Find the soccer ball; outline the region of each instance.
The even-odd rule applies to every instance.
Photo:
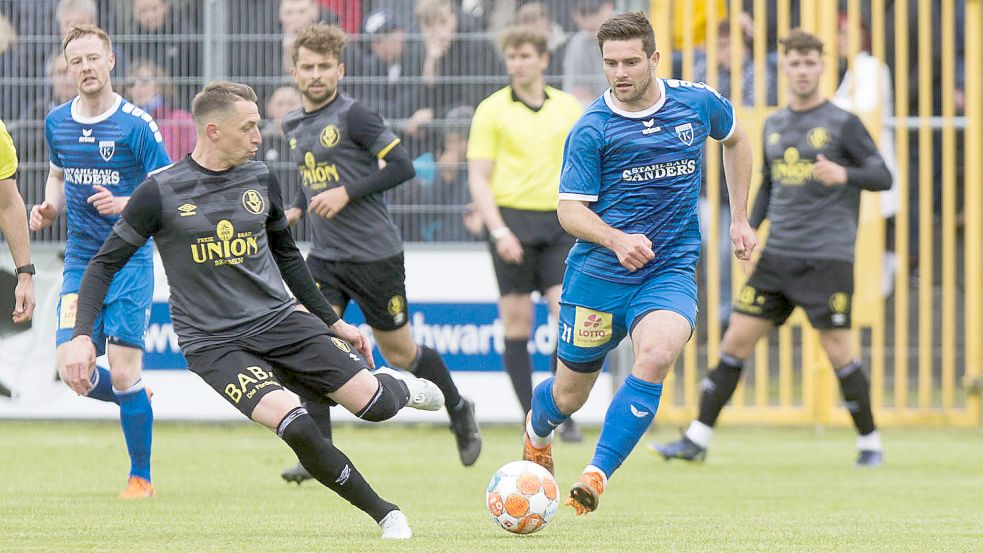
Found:
[[[529,534],[539,531],[549,523],[555,515],[559,504],[557,484],[553,476],[543,467],[530,461],[513,461],[499,468],[491,478],[486,493],[486,504],[493,519],[501,528],[516,534]]]

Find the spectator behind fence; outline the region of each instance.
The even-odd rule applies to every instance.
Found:
[[[559,87],[563,72],[563,60],[565,56],[567,37],[562,26],[554,20],[552,13],[546,3],[541,1],[534,1],[523,4],[516,13],[516,25],[528,27],[538,30],[546,36],[549,56],[549,63],[544,75],[548,84]]]
[[[896,180],[897,162],[895,152],[894,128],[883,123],[894,114],[893,85],[889,68],[885,63],[871,55],[870,37],[866,21],[860,21],[860,49],[853,58],[851,70],[849,56],[850,52],[849,25],[846,14],[840,14],[838,42],[840,84],[831,100],[835,105],[879,126],[878,150],[892,176],[892,188],[878,194],[880,214],[892,224],[898,207],[897,189],[893,184]],[[896,261],[893,232],[888,232],[882,272],[881,290],[885,297],[893,290]]]
[[[476,33],[457,34],[460,27],[459,14],[452,0],[417,0],[415,12],[424,38],[424,59],[422,71],[424,106],[432,111],[432,119],[443,119],[449,110],[458,105],[475,105],[494,90],[504,80],[489,77],[502,74],[500,58],[490,42]],[[406,127],[403,132],[416,136],[423,134],[423,128]],[[467,82],[440,82],[445,77],[461,78],[468,77]]]
[[[287,142],[282,130],[282,120],[286,114],[302,107],[301,93],[293,86],[286,85],[278,88],[270,96],[265,105],[266,111],[266,117],[261,129],[262,143],[262,150],[261,159],[268,162],[289,161],[289,154]],[[298,171],[289,171],[294,175]],[[282,177],[280,183],[284,182]]]
[[[475,110],[469,106],[458,106],[448,112],[440,145],[434,153],[426,153],[413,161],[418,176],[411,185],[395,188],[389,202],[423,206],[424,210],[421,214],[400,214],[394,217],[405,239],[409,241],[442,242],[472,241],[483,233],[483,225],[470,204],[470,193],[468,189],[468,173],[466,169],[466,154],[471,120]]]
[[[406,31],[412,28],[411,22],[397,12],[389,9],[381,9],[370,13],[366,18],[363,31],[368,41],[359,48],[353,48],[351,58],[347,64],[357,83],[349,86],[353,94],[375,109],[387,120],[411,119],[410,124],[417,127],[433,117],[423,113],[417,115],[421,99],[418,85],[412,81],[420,76],[422,71],[422,50],[419,43],[406,41]]]
[[[18,75],[18,71],[17,34],[13,24],[0,12],[0,75],[5,76]],[[19,112],[23,99],[17,88],[12,84],[1,84],[0,89],[0,104],[4,116],[10,119]]]
[[[94,25],[98,23],[98,7],[95,0],[59,0],[55,13],[59,28],[59,36],[66,36],[72,27],[81,25],[90,24]]]
[[[164,141],[165,148],[171,160],[179,160],[192,151],[196,143],[197,131],[190,112],[173,106],[173,87],[166,82],[166,77],[160,66],[148,60],[139,60],[132,63],[128,75],[129,89],[127,95],[132,103],[151,115],[159,127]]]
[[[701,55],[694,65],[694,80],[707,82],[718,90],[724,96],[733,99],[731,64],[731,48],[739,48],[741,63],[739,74],[741,79],[741,96],[739,104],[745,106],[755,105],[755,91],[756,73],[752,53],[752,37],[743,25],[740,36],[732,37],[729,22],[725,21],[718,24],[717,35],[718,40],[716,53],[717,73],[715,82],[709,82],[709,61],[706,55]],[[722,326],[726,327],[730,315],[732,302],[732,260],[729,230],[731,219],[726,183],[721,170],[718,186],[720,200],[716,216],[718,221],[717,252],[720,273],[719,290],[718,318]],[[770,57],[766,62],[764,78],[765,82],[764,100],[769,106],[777,103],[776,80],[776,66]],[[700,199],[701,227],[704,247],[708,247],[709,231],[707,223],[712,215],[703,188]],[[742,17],[750,28],[750,16],[744,13]]]
[[[596,34],[601,24],[613,15],[614,9],[612,0],[581,0],[576,3],[573,18],[579,30],[568,40],[563,59],[563,74],[562,89],[574,95],[585,106],[589,105],[609,87],[604,75],[602,61],[598,54]]]
[[[131,10],[126,14],[128,18],[121,27],[136,37],[126,41],[121,40],[119,48],[124,61],[146,60],[152,62],[162,69],[166,76],[182,79],[200,78],[202,71],[198,40],[193,38],[185,39],[179,37],[184,36],[190,37],[197,34],[194,15],[180,9],[172,0],[132,0]],[[176,87],[175,102],[182,106],[189,106],[192,97],[198,88],[193,82],[183,82]]]
[[[40,95],[26,110],[14,136],[17,149],[24,160],[45,160],[48,156],[45,147],[43,128],[43,121],[48,113],[56,107],[69,101],[77,95],[75,82],[68,70],[68,64],[61,50],[59,49],[50,53],[46,65],[46,81],[48,85]],[[27,183],[29,188],[35,187],[39,191],[43,186],[43,176],[35,172],[25,171],[20,180]],[[35,182],[36,177],[42,182]]]

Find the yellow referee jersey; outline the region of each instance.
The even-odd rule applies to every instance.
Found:
[[[539,110],[534,111],[515,96],[511,87],[506,87],[492,94],[479,104],[472,119],[467,155],[468,160],[492,160],[494,164],[490,184],[497,206],[534,211],[556,211],[558,202],[559,180],[564,142],[567,134],[582,112],[581,104],[573,95],[546,86],[547,99]]]
[[[5,126],[2,120],[0,120],[0,180],[9,179],[16,173],[18,165],[16,151],[11,137],[7,131]]]

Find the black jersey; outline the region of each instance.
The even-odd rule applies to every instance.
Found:
[[[794,111],[786,107],[767,117],[764,128],[764,158],[762,183],[752,211],[751,224],[756,228],[766,216],[771,222],[766,251],[792,257],[853,261],[862,189],[877,191],[890,189],[891,175],[879,153],[873,140],[857,116],[827,101],[819,106],[805,111]],[[847,168],[848,182],[841,186],[825,186],[814,177],[814,165],[820,155]]]
[[[199,165],[189,157],[151,176],[135,191],[110,237],[90,266],[83,280],[75,334],[87,334],[95,317],[83,314],[96,295],[100,304],[105,291],[93,291],[93,274],[100,280],[113,271],[105,267],[116,265],[153,235],[169,281],[171,314],[182,352],[189,352],[224,343],[230,339],[258,335],[286,318],[294,309],[294,302],[284,287],[284,278],[299,299],[328,324],[338,319],[320,294],[289,235],[278,183],[265,163],[250,162],[219,172],[211,171]]]
[[[379,187],[362,185],[379,171],[379,161],[401,142],[386,126],[378,114],[352,98],[339,92],[335,99],[315,111],[307,112],[301,109],[289,113],[283,120],[283,132],[288,137],[291,158],[300,172],[303,194],[295,206],[305,208],[312,197],[327,189],[344,186],[352,198],[345,208],[329,220],[313,214],[309,215],[312,243],[310,255],[326,260],[364,262],[389,258],[402,252],[402,242],[397,229],[383,201],[381,190],[396,185],[398,181]]]

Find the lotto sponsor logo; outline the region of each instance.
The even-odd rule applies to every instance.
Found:
[[[118,185],[121,181],[120,173],[117,170],[70,167],[65,167],[65,180],[70,183],[84,185]]]
[[[696,160],[692,159],[680,160],[636,167],[622,171],[622,179],[627,182],[642,182],[669,177],[684,176],[694,174],[697,168]]]
[[[577,306],[575,313],[573,344],[578,347],[595,347],[603,345],[610,341],[613,333],[612,328],[613,316],[609,313],[600,312]]]

